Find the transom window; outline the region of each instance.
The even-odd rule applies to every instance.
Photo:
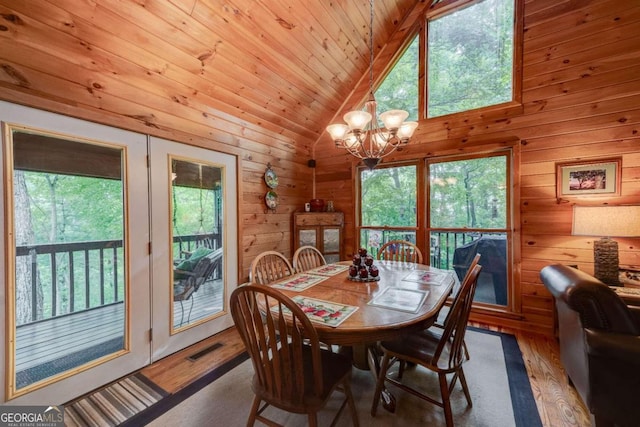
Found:
[[[514,75],[514,44],[515,0],[483,0],[445,14],[428,19],[427,31],[427,117],[436,117],[513,101]]]
[[[517,42],[522,36],[519,23],[523,18],[517,14],[519,0],[483,0],[475,2],[459,0],[456,7],[443,13],[437,7],[428,13],[426,23],[427,30],[416,34],[380,84],[375,93],[379,112],[397,108],[409,111],[409,120],[418,120],[517,102],[521,99],[518,90],[521,85],[517,71]],[[420,89],[420,61],[425,63],[425,90]],[[420,50],[420,37],[426,37],[424,56]],[[420,112],[423,104],[426,111]]]
[[[417,34],[396,62],[375,92],[375,97],[377,104],[377,111],[381,112],[396,109],[402,109],[409,113],[407,120],[416,121],[419,119],[418,108],[419,97],[418,92],[419,85],[418,81],[419,69],[419,38]]]

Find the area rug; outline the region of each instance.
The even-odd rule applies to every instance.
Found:
[[[152,407],[169,395],[138,372],[65,405],[65,426],[70,427],[101,426],[100,427],[121,425],[147,409]]]
[[[452,408],[456,425],[480,427],[538,427],[542,426],[519,347],[514,336],[472,328],[468,329],[466,340],[471,357],[464,367],[473,403],[469,408],[459,384],[452,393]],[[245,361],[216,380],[177,404],[167,397],[153,406],[155,414],[161,414],[146,424],[153,427],[184,425],[195,426],[217,426],[232,427],[245,425],[253,397],[250,385],[253,370],[250,361]],[[369,372],[353,368],[352,386],[360,424],[368,426],[445,426],[444,415],[442,409],[393,387],[389,386],[397,401],[395,413],[389,413],[380,406],[375,417],[370,416],[370,408],[376,381]],[[437,391],[437,377],[419,367],[405,371],[404,381],[412,381],[426,392]],[[305,416],[290,414],[274,408],[265,410],[266,415],[285,425],[292,426],[307,425]],[[319,425],[328,425],[340,402],[341,393],[335,393],[335,397],[319,415]],[[350,426],[352,421],[347,407],[338,420],[337,426]]]

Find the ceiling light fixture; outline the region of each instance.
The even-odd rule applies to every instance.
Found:
[[[370,0],[370,22],[369,39],[370,57],[369,80],[369,97],[365,103],[365,110],[356,110],[346,113],[343,118],[347,124],[330,124],[326,129],[335,143],[336,147],[344,149],[356,157],[363,159],[364,164],[371,170],[377,166],[382,158],[392,153],[400,146],[408,143],[419,123],[412,121],[405,122],[409,112],[402,110],[389,110],[379,115],[384,127],[380,128],[376,108],[376,103],[373,90],[373,64],[374,60],[373,37],[374,0]]]

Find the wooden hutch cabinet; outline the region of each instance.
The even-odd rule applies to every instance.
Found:
[[[293,245],[295,250],[302,246],[308,245],[316,247],[324,256],[328,264],[329,263],[337,262],[343,259],[342,251],[343,241],[344,213],[340,212],[296,212],[294,215]]]

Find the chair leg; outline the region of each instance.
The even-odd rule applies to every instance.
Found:
[[[256,417],[258,413],[259,407],[261,400],[258,396],[254,396],[254,398],[247,423],[247,427],[252,427],[255,423]]]
[[[387,371],[389,367],[389,362],[390,358],[388,354],[389,353],[385,353],[382,360],[380,368],[376,385],[376,389],[374,393],[372,405],[371,410],[371,415],[375,416],[377,411],[377,407],[379,402],[382,390],[383,389]]]
[[[184,309],[183,302],[182,300],[178,301],[180,302],[181,310],[181,314],[180,323],[178,327],[181,327],[183,323],[184,315]]]
[[[398,380],[401,380],[404,373],[404,372],[406,365],[407,362],[403,360],[400,360],[399,363],[398,372],[397,376]]]
[[[190,323],[190,316],[193,308],[195,296],[193,294],[190,299],[191,299],[191,303],[188,314],[187,319],[187,324]]]
[[[315,413],[309,413],[308,416],[308,423],[309,427],[317,427],[317,413],[313,412]]]
[[[462,343],[465,354],[465,356],[467,361],[470,360],[470,354],[467,347],[466,343],[467,342],[463,340],[463,343]]]
[[[350,385],[350,378],[349,378],[343,382],[343,389],[346,396],[347,401],[350,411],[352,419],[352,423],[354,427],[359,427],[359,423],[356,406],[353,397]]]
[[[473,407],[472,402],[470,394],[466,380],[462,367],[461,366],[458,375],[464,393],[468,403],[468,406]]]
[[[453,418],[451,406],[450,401],[449,384],[445,373],[440,373],[438,374],[443,407],[444,408],[446,425],[448,427],[453,427]]]

